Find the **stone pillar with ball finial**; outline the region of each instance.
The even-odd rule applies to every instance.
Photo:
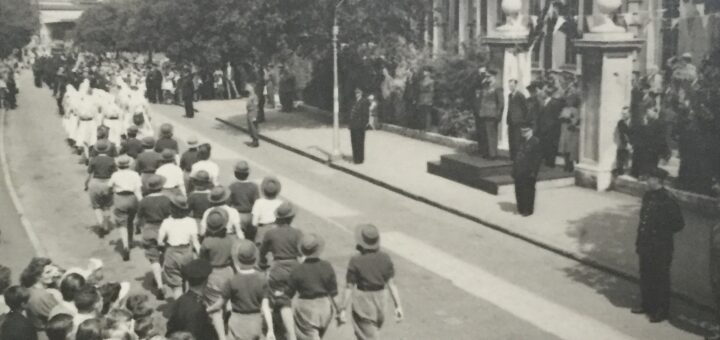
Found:
[[[491,53],[490,67],[495,68],[498,72],[498,81],[503,85],[504,99],[509,96],[508,82],[513,79],[518,80],[518,88],[524,91],[532,80],[531,57],[528,38],[529,34],[527,19],[521,13],[523,0],[503,0],[501,7],[505,14],[506,20],[502,26],[496,27],[488,27],[488,34],[482,41],[489,46]],[[502,122],[500,122],[499,141],[499,149],[508,150],[509,146],[508,132],[506,123],[507,105],[504,105]]]
[[[579,164],[576,168],[576,184],[593,188],[599,191],[610,189],[612,185],[617,146],[615,140],[615,129],[621,117],[622,108],[630,104],[634,52],[642,46],[642,41],[622,27],[615,24],[610,16],[622,5],[622,0],[595,0],[596,8],[599,12],[596,16],[596,25],[590,27],[588,33],[584,33],[582,38],[574,41],[575,47],[582,56],[581,70],[582,74],[581,82],[583,103],[581,109],[580,146]]]

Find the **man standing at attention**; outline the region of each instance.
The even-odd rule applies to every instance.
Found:
[[[370,102],[365,98],[363,90],[360,88],[355,88],[355,103],[351,111],[350,116],[349,126],[351,138],[351,143],[353,158],[353,162],[356,164],[362,164],[364,161],[364,151],[366,130],[369,120],[369,116]]]
[[[507,120],[510,155],[512,160],[515,160],[518,149],[523,140],[521,130],[521,125],[531,123],[533,122],[528,121],[529,112],[525,95],[518,90],[518,81],[515,79],[510,79],[508,83],[510,95],[509,93],[507,104],[508,106]]]
[[[512,172],[512,176],[514,180],[517,208],[518,212],[524,217],[532,215],[534,211],[535,190],[535,186],[540,165],[541,155],[539,139],[533,136],[533,131],[529,124],[521,127],[521,134],[522,142],[517,146],[516,155],[513,163]]]
[[[649,189],[643,197],[637,236],[636,249],[639,259],[641,306],[632,309],[632,313],[639,314],[646,314],[652,323],[662,322],[667,319],[670,305],[670,271],[673,253],[673,238],[675,234],[684,228],[684,220],[681,208],[664,186],[664,181],[668,175],[667,171],[656,167],[649,173],[647,182]]]
[[[484,76],[479,88],[475,91],[474,106],[475,126],[479,152],[485,158],[491,160],[497,158],[498,152],[498,124],[502,118],[503,104],[503,99],[502,88],[496,85],[496,72],[491,69],[488,73],[482,72],[480,76]]]

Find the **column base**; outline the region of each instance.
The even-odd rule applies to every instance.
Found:
[[[612,188],[613,178],[612,170],[599,169],[596,165],[579,164],[576,166],[575,177],[575,182],[577,186],[585,187],[594,189],[598,191],[606,191]]]

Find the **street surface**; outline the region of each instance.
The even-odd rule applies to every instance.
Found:
[[[328,242],[323,257],[332,262],[342,285],[347,262],[354,251],[353,229],[356,224],[370,222],[381,228],[381,243],[395,261],[398,284],[406,313],[406,320],[396,325],[389,310],[383,338],[391,339],[699,339],[707,330],[711,316],[674,302],[671,321],[652,325],[642,316],[631,314],[629,309],[638,302],[636,285],[590,268],[527,243],[373,185],[267,143],[255,149],[245,146],[248,136],[216,121],[199,104],[200,111],[193,120],[182,118],[182,107],[153,105],[153,124],[169,122],[175,125],[175,134],[181,141],[192,134],[213,146],[213,158],[220,166],[221,183],[228,184],[232,181],[232,165],[241,158],[251,164],[251,179],[259,181],[267,174],[277,175],[282,183],[281,196],[293,202],[299,209],[294,225],[302,230],[322,234]],[[106,280],[127,280],[133,283],[135,292],[142,292],[147,283],[147,263],[140,249],[133,249],[131,262],[122,262],[116,248],[118,235],[114,233],[100,240],[93,231],[94,220],[87,196],[82,189],[86,171],[66,145],[54,101],[49,90],[33,88],[27,71],[19,79],[20,90],[19,109],[8,113],[5,140],[11,174],[27,215],[49,256],[64,266],[84,265],[89,257],[100,257],[106,264]],[[19,269],[28,262],[31,249],[19,223],[13,222],[12,207],[2,188],[0,192],[0,212],[3,217],[0,263]],[[326,339],[352,339],[352,326],[346,325],[339,329],[333,326]],[[236,102],[228,102],[227,111],[244,111],[243,107]],[[168,309],[165,302],[157,304],[159,315]]]

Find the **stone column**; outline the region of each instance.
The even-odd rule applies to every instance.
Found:
[[[519,83],[518,87],[523,90],[531,83],[531,55],[528,49],[528,30],[523,24],[523,19],[520,13],[522,9],[522,0],[503,0],[502,7],[507,19],[505,24],[499,27],[488,26],[488,35],[483,41],[491,48],[492,67],[497,69],[499,75],[498,79],[503,86],[503,95],[506,99],[509,94],[508,81],[515,78]],[[509,150],[509,144],[506,120],[507,112],[507,105],[504,105],[503,117],[500,124],[499,143],[499,148],[503,150]],[[495,0],[489,0],[488,4]]]
[[[483,11],[482,6],[482,0],[474,0],[475,2],[475,26],[476,24],[475,34],[476,38],[478,38],[482,36],[482,15]]]
[[[445,0],[433,0],[433,44],[432,51],[433,56],[436,56],[441,53],[444,49],[444,36],[445,14],[446,11]]]
[[[498,22],[497,13],[498,8],[500,0],[487,0],[487,6],[485,15],[487,20],[487,31],[488,35],[492,33],[496,28]]]
[[[580,152],[579,164],[576,168],[576,183],[582,186],[591,187],[603,192],[611,187],[617,147],[614,136],[617,123],[621,117],[622,107],[629,106],[633,65],[633,56],[642,44],[642,40],[636,39],[632,33],[628,33],[622,28],[615,25],[608,17],[620,4],[620,0],[598,0],[595,7],[606,17],[596,26],[591,28],[589,33],[584,34],[583,38],[575,41],[575,46],[582,55],[582,81],[583,101],[581,109]]]
[[[469,0],[459,0],[458,7],[458,52],[463,55],[465,52],[464,44],[468,43],[469,37],[468,25],[469,7]]]
[[[446,27],[446,37],[449,42],[456,41],[458,40],[457,30],[458,26],[458,17],[457,13],[458,7],[458,0],[447,0],[448,4],[446,11],[447,24]],[[456,46],[447,46],[448,50],[457,51]]]

